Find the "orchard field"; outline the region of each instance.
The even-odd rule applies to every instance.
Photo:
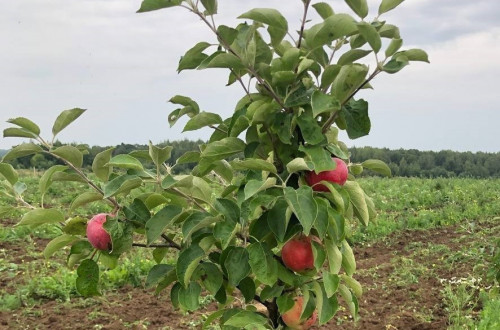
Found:
[[[344,305],[340,311],[323,329],[495,329],[499,324],[500,299],[492,294],[492,261],[500,230],[500,179],[474,179],[364,178],[361,183],[372,197],[379,213],[376,224],[371,224],[366,228],[353,228],[350,242],[354,244],[358,270],[355,277],[362,285],[364,290],[360,303],[360,321],[354,322]],[[22,213],[2,215],[0,227],[0,329],[43,329],[47,328],[102,329],[200,329],[205,318],[217,309],[215,300],[211,295],[203,294],[200,298],[201,310],[193,314],[183,314],[173,309],[167,289],[156,298],[153,287],[147,287],[147,272],[155,262],[151,254],[152,249],[136,248],[125,256],[115,269],[104,271],[99,285],[103,296],[84,299],[77,294],[75,287],[76,270],[66,267],[66,251],[60,251],[49,259],[44,259],[42,252],[49,241],[60,233],[58,225],[45,225],[32,230],[27,227],[14,227]],[[84,184],[54,182],[44,200],[45,205],[68,205],[85,188]],[[29,186],[24,199],[35,206],[40,203],[37,193],[40,173],[26,172],[21,180]],[[110,210],[105,204],[94,203],[76,211],[87,218],[94,214]],[[7,197],[0,197],[0,206],[13,202]],[[168,251],[167,259],[174,260],[177,253]],[[236,299],[231,303],[240,307],[242,302]]]

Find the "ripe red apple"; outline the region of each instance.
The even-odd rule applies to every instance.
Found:
[[[301,272],[310,269],[314,269],[314,259],[311,242],[311,239],[319,241],[318,237],[312,236],[299,235],[285,243],[281,251],[282,259],[285,265],[290,269],[297,272]]]
[[[102,250],[109,250],[111,247],[111,238],[108,232],[103,228],[103,224],[106,222],[106,218],[107,214],[103,213],[96,215],[88,222],[86,232],[87,237],[92,246],[97,249]]]
[[[283,321],[286,325],[292,329],[301,330],[305,330],[309,328],[316,323],[317,317],[317,311],[315,310],[309,319],[302,321],[300,320],[300,316],[302,312],[303,304],[303,297],[299,296],[294,298],[295,303],[293,307],[281,316]]]
[[[336,168],[333,170],[316,173],[312,171],[306,173],[305,178],[309,186],[312,186],[313,191],[319,191],[328,192],[329,190],[326,186],[321,184],[316,184],[322,181],[326,181],[342,185],[346,182],[348,175],[348,169],[346,163],[342,160],[336,157],[332,158],[336,163]]]

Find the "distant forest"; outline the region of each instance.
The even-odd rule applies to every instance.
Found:
[[[391,150],[386,148],[354,147],[349,149],[351,153],[351,162],[361,162],[368,159],[379,159],[387,163],[391,169],[394,176],[415,177],[472,177],[479,178],[500,177],[500,153],[468,152],[458,152],[446,150],[437,152],[433,151],[421,151],[413,149],[407,150],[403,149]],[[46,169],[57,163],[57,160],[41,154],[19,158],[11,162],[15,168],[36,168],[41,170]],[[184,140],[178,141],[167,141],[159,145],[170,145],[174,148],[169,163],[174,164],[177,159],[187,151],[199,150],[198,146],[205,142],[201,140],[196,141]],[[115,146],[114,155],[149,149],[147,145],[128,144],[122,144]],[[111,147],[89,146],[89,153],[84,156],[84,167],[90,167],[96,154]],[[177,172],[183,172],[192,168],[196,164],[181,164],[175,167]],[[362,175],[376,175],[366,170]],[[7,151],[0,150],[0,156]]]

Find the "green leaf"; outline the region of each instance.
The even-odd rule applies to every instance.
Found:
[[[400,38],[400,32],[398,27],[394,25],[388,24],[384,24],[378,31],[380,36],[384,38],[389,38],[391,39],[396,38]]]
[[[259,181],[261,180],[249,180],[246,184],[244,188],[244,192],[245,200],[247,200],[251,197],[258,193],[258,192],[263,191],[275,185],[276,183],[276,178],[274,177],[270,177],[265,180]]]
[[[223,274],[215,264],[208,262],[202,262],[198,267],[195,272],[197,276],[201,277],[202,282],[204,286],[211,294],[215,295],[219,290],[222,286],[223,282]]]
[[[334,96],[325,94],[317,89],[312,95],[311,103],[312,109],[313,117],[317,117],[320,114],[325,113],[329,113],[340,110],[340,103]]]
[[[142,170],[144,169],[142,163],[134,157],[131,156],[127,154],[120,154],[111,158],[107,164],[107,166],[111,166],[116,167],[128,169],[138,170]]]
[[[182,2],[184,0],[144,0],[141,4],[141,5],[140,9],[136,12],[140,13],[157,10],[170,7],[179,6]]]
[[[276,283],[278,274],[278,267],[276,261],[273,257],[273,254],[263,243],[257,242],[250,244],[247,248],[249,259],[249,263],[253,273],[255,274],[256,279],[262,283],[267,285],[272,286]]]
[[[60,157],[73,165],[78,168],[82,167],[83,161],[83,155],[81,151],[77,148],[73,146],[68,145],[64,145],[50,152]]]
[[[350,139],[355,139],[369,134],[371,127],[371,122],[368,113],[368,102],[362,99],[356,101],[352,100],[344,106],[342,110],[341,115],[345,120],[347,124],[347,128],[346,130]]]
[[[214,205],[215,209],[223,215],[225,219],[235,223],[239,223],[240,217],[240,209],[237,204],[233,201],[228,199],[219,198],[215,201]]]
[[[269,227],[276,237],[279,242],[284,242],[286,232],[287,228],[291,215],[291,211],[288,207],[288,203],[283,199],[279,199],[275,204],[272,209],[267,212],[267,222]]]
[[[303,228],[304,235],[308,235],[316,219],[318,212],[318,206],[313,196],[313,192],[311,187],[307,186],[302,186],[296,190],[290,187],[286,187],[284,190],[284,195],[287,202],[289,206],[297,217]]]
[[[397,56],[398,54],[397,52],[390,61],[386,63],[383,67],[383,71],[392,74],[396,73],[403,69],[403,68],[409,64],[409,60],[406,56],[402,55]]]
[[[405,0],[382,0],[382,1],[379,7],[378,14],[380,15],[391,10],[395,8]]]
[[[393,38],[391,41],[391,42],[385,51],[386,58],[387,57],[389,57],[395,54],[401,47],[403,43],[403,40],[399,38]]]
[[[194,244],[180,252],[177,261],[176,271],[178,280],[184,287],[188,287],[192,275],[201,260],[205,254],[205,251],[199,246]]]
[[[264,300],[268,300],[277,297],[281,296],[281,295],[283,291],[284,287],[275,283],[277,284],[275,284],[271,286],[266,285],[262,290],[260,294],[261,299]]]
[[[236,170],[248,170],[261,171],[265,171],[273,173],[277,173],[276,167],[271,163],[263,159],[249,158],[250,159],[238,160],[234,160],[230,162],[231,167]]]
[[[340,276],[343,282],[351,289],[354,294],[358,299],[361,298],[363,292],[361,284],[356,280],[350,276],[344,275],[346,274],[341,274]]]
[[[18,180],[18,174],[14,169],[12,165],[5,163],[0,163],[0,175],[4,177],[11,185],[14,185]]]
[[[340,283],[339,287],[339,291],[342,297],[347,304],[350,312],[353,317],[354,321],[358,320],[358,312],[359,308],[358,303],[356,298],[346,286]]]
[[[200,212],[196,211],[190,215],[185,219],[182,227],[183,239],[184,242],[189,242],[192,234],[201,229],[207,227],[211,224],[220,220],[220,218],[214,217],[205,212]]]
[[[263,23],[268,25],[268,31],[271,37],[271,44],[275,46],[279,45],[285,36],[288,30],[288,24],[286,19],[280,12],[275,9],[265,8],[255,8],[239,16],[238,18],[244,18],[251,19],[257,22]]]
[[[201,53],[211,45],[206,42],[200,42],[186,52],[184,56],[181,57],[177,70],[179,73],[183,70],[190,69],[194,69],[198,67],[208,56],[207,54]]]
[[[4,156],[2,160],[2,162],[7,162],[14,159],[21,157],[27,156],[33,154],[38,153],[43,151],[43,149],[39,146],[35,144],[31,143],[23,143],[13,148],[7,152]]]
[[[366,22],[361,22],[357,24],[358,28],[359,31],[361,35],[369,44],[376,54],[379,52],[382,45],[381,40],[381,38],[376,29],[374,26]]]
[[[312,112],[307,111],[303,113],[296,119],[301,131],[303,137],[306,142],[312,145],[318,144],[325,140],[325,136],[323,135],[321,127],[313,116]]]
[[[355,49],[351,49],[342,55],[337,62],[338,65],[344,65],[353,63],[353,62],[366,56],[372,52],[371,50]]]
[[[332,64],[334,65],[327,65],[321,77],[321,82],[320,87],[322,88],[326,88],[333,83],[339,73],[342,66],[337,64]]]
[[[64,221],[64,215],[59,211],[55,209],[36,209],[31,211],[30,211],[23,216],[21,220],[17,225],[24,225],[37,226],[43,224],[56,223]]]
[[[249,303],[254,299],[256,291],[256,286],[254,281],[253,279],[249,277],[245,277],[244,279],[240,281],[238,288],[241,292],[244,298],[246,303]]]
[[[201,2],[205,8],[206,9],[205,14],[206,15],[212,15],[217,14],[217,6],[218,8],[217,0],[201,0]]]
[[[219,124],[223,123],[221,118],[218,114],[206,112],[200,112],[200,113],[192,117],[186,124],[182,132],[197,130],[203,127],[213,125]]]
[[[357,182],[351,181],[345,181],[344,188],[348,193],[356,215],[363,224],[363,225],[367,226],[369,221],[369,214],[367,205],[365,200],[364,193],[362,189]]]
[[[225,221],[218,222],[214,227],[213,234],[215,239],[219,240],[221,244],[223,249],[226,249],[231,242],[231,241],[236,234],[238,227],[235,225],[238,223],[231,221],[233,220],[227,220],[227,217]]]
[[[82,114],[86,111],[85,109],[75,108],[74,109],[66,110],[62,111],[56,119],[53,125],[52,132],[54,136],[56,135],[75,120]]]
[[[92,168],[93,173],[103,182],[107,182],[110,175],[112,171],[112,167],[106,165],[110,161],[114,147],[112,147],[101,152],[96,155],[93,161]]]
[[[391,170],[387,164],[380,160],[373,159],[369,159],[361,163],[362,166],[373,171],[389,177],[391,176]]]
[[[279,312],[281,315],[288,311],[289,310],[294,306],[295,302],[292,295],[290,294],[286,294],[279,297],[278,297],[276,301],[278,306]]]
[[[332,208],[331,207],[330,203],[326,199],[318,197],[315,197],[316,202],[318,206],[318,212],[314,226],[314,228],[318,231],[318,235],[321,240],[323,240],[327,232],[328,227],[329,223],[329,219],[328,210]]]
[[[139,187],[142,183],[142,179],[135,175],[124,174],[124,175],[119,176],[107,183],[104,187],[104,198],[107,198],[115,196],[121,193],[127,193],[131,190]]]
[[[347,275],[352,276],[352,275],[356,270],[356,264],[354,255],[352,249],[346,240],[342,240],[342,247],[341,251],[342,255],[342,267],[346,273]]]
[[[403,55],[410,61],[419,61],[429,63],[428,54],[424,51],[420,49],[409,49],[411,50],[406,50],[399,53]]]
[[[341,268],[343,259],[342,257],[342,253],[341,252],[337,246],[332,240],[328,239],[327,239],[323,242],[325,242],[325,249],[327,253],[327,256],[329,264],[329,272],[332,274],[338,274]]]
[[[330,321],[336,313],[339,306],[337,300],[335,296],[329,298],[326,293],[324,287],[318,282],[313,282],[313,288],[315,293],[316,299],[316,309],[318,312],[318,321],[319,325],[323,325]]]
[[[368,72],[368,67],[365,65],[356,63],[342,66],[332,85],[332,94],[340,101],[344,103],[356,89],[360,87],[365,80]]]
[[[52,182],[52,177],[54,173],[66,170],[68,167],[64,165],[55,165],[46,170],[42,176],[39,181],[39,190],[42,196],[42,199],[47,190],[50,186]]]
[[[12,128],[8,128],[4,129],[3,133],[3,137],[13,137],[30,138],[32,139],[38,137],[35,134],[23,128],[11,127]]]
[[[85,297],[95,296],[100,295],[98,288],[99,276],[99,268],[96,262],[90,259],[85,259],[87,260],[82,261],[77,270],[76,289],[78,293]]]
[[[171,146],[167,146],[163,148],[153,145],[151,141],[149,141],[149,154],[151,158],[157,167],[161,167],[163,163],[171,157],[171,153],[173,149],[173,147]]]
[[[254,329],[258,325],[263,326],[268,323],[268,318],[258,313],[245,310],[240,310],[229,318],[224,324],[225,327],[234,327],[240,329]],[[256,329],[266,329],[261,327]]]
[[[290,173],[295,173],[301,171],[308,171],[313,170],[314,166],[311,162],[307,162],[304,158],[295,158],[286,165],[287,171]]]
[[[167,205],[160,210],[147,221],[145,225],[147,240],[148,244],[150,244],[157,240],[161,235],[166,227],[182,212],[182,207],[175,205]]]
[[[306,161],[309,160],[313,163],[315,172],[319,173],[324,171],[333,170],[336,168],[336,163],[332,159],[330,153],[318,145],[313,147],[309,146],[305,147],[300,145],[299,150],[305,152],[309,159],[306,159]]]
[[[330,272],[324,271],[323,272],[323,284],[328,298],[332,297],[336,292],[337,292],[340,281],[339,275],[335,274],[331,274]]]
[[[189,311],[193,311],[199,309],[199,298],[201,294],[201,287],[198,283],[194,282],[190,282],[186,287],[180,287],[178,294],[179,304],[185,309]]]
[[[63,247],[72,244],[77,241],[79,240],[79,238],[72,235],[69,235],[63,234],[51,240],[46,246],[43,252],[44,257],[47,259],[51,257],[54,253]]]
[[[202,201],[207,203],[211,202],[212,193],[212,189],[208,183],[203,179],[199,177],[191,175],[189,175],[176,182],[173,186],[175,187],[183,193],[191,197]]]
[[[323,19],[325,19],[335,14],[333,10],[329,4],[324,2],[320,2],[320,3],[313,4],[312,6]]]
[[[246,249],[239,247],[234,247],[229,253],[226,258],[224,262],[224,266],[227,271],[228,280],[231,285],[236,286],[240,283],[240,281],[250,274],[249,255]]]
[[[311,50],[331,43],[332,41],[351,34],[357,31],[356,24],[354,18],[347,14],[334,14],[325,19],[324,22],[315,25],[304,32],[305,38],[307,45]]]
[[[231,156],[244,151],[245,143],[241,140],[237,138],[233,137],[228,137],[218,141],[216,141],[208,144],[201,154],[201,158],[211,161],[220,160]]]
[[[30,132],[36,135],[37,137],[40,133],[40,129],[37,124],[26,118],[22,117],[18,117],[11,119],[7,120],[7,122],[18,126],[25,129]]]
[[[174,268],[172,265],[164,264],[157,264],[159,265],[154,265],[150,270],[147,277],[145,285],[146,287],[150,287],[157,284],[160,281]]]
[[[345,0],[345,1],[352,10],[361,18],[365,18],[368,14],[368,8],[367,1],[365,0]]]
[[[200,152],[196,151],[189,151],[185,153],[176,160],[176,164],[196,163],[198,163],[200,160]]]
[[[226,68],[236,70],[243,69],[244,66],[241,60],[236,56],[230,53],[222,52],[217,52],[207,58],[198,66],[198,70],[209,68]]]
[[[87,223],[87,219],[82,217],[75,217],[68,220],[65,225],[62,229],[63,232],[70,235],[76,235],[85,236],[86,232]]]

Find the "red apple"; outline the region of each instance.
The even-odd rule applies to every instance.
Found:
[[[326,181],[342,185],[346,182],[348,175],[348,169],[346,163],[342,160],[338,158],[332,158],[336,163],[336,168],[333,170],[316,173],[312,171],[306,173],[305,178],[308,185],[312,187],[314,191],[321,191],[328,192],[329,190],[326,186],[321,184],[316,184],[322,181]]]
[[[290,269],[297,272],[301,272],[310,269],[314,269],[314,259],[311,242],[311,239],[318,240],[316,236],[309,236],[299,235],[285,243],[281,251],[282,259],[285,265]]]
[[[106,218],[107,214],[103,213],[96,215],[88,222],[86,232],[87,237],[92,246],[97,249],[102,250],[109,250],[111,247],[111,238],[108,232],[103,228],[103,224],[106,222]]]
[[[283,321],[286,325],[292,329],[301,330],[305,330],[309,328],[316,323],[317,317],[317,311],[315,310],[309,319],[302,321],[300,320],[300,316],[302,312],[303,306],[303,297],[299,296],[294,298],[295,303],[293,307],[281,316]]]

